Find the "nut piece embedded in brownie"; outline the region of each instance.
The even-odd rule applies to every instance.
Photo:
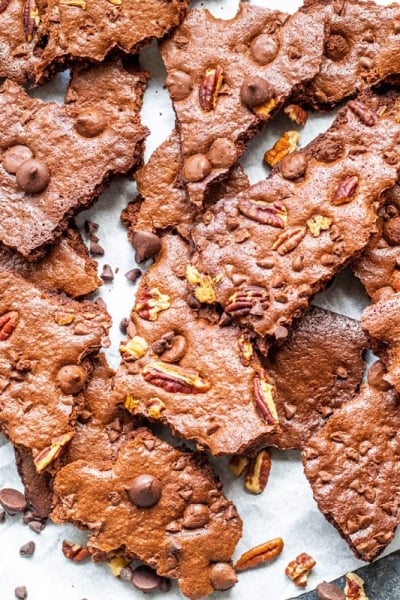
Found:
[[[57,290],[75,298],[92,293],[102,285],[102,281],[97,275],[97,263],[89,256],[87,248],[83,241],[77,228],[72,223],[66,231],[47,252],[43,258],[35,262],[28,261],[20,255],[4,246],[0,246],[0,269],[17,272],[30,282],[50,290]]]
[[[387,6],[381,6],[370,1],[344,0],[335,1],[329,0],[305,0],[305,11],[318,9],[327,19],[327,37],[325,41],[323,58],[320,70],[312,82],[306,84],[296,96],[296,101],[304,102],[317,109],[332,106],[345,98],[381,81],[391,74],[397,74],[400,69],[399,37],[400,27],[400,6],[394,3]]]
[[[29,98],[21,86],[7,80],[0,89],[0,112],[2,125],[0,129],[0,208],[3,216],[0,226],[0,240],[6,245],[18,251],[26,258],[35,259],[43,255],[45,248],[59,236],[73,214],[88,207],[99,195],[112,175],[126,173],[141,161],[143,142],[147,131],[140,123],[139,112],[147,78],[146,73],[124,69],[121,61],[117,60],[73,73],[64,106]]]
[[[267,434],[279,428],[274,401],[274,385],[256,357],[249,336],[235,326],[219,326],[217,312],[204,310],[196,311],[189,306],[201,306],[195,296],[189,294],[185,274],[187,270],[191,271],[189,246],[180,237],[169,234],[162,238],[162,249],[158,260],[144,276],[140,283],[128,330],[129,339],[120,344],[122,360],[115,379],[115,387],[133,415],[141,415],[166,424],[181,437],[196,441],[200,448],[207,448],[214,455],[239,453],[264,447]]]
[[[181,448],[177,449],[158,439],[147,429],[139,429],[121,445],[117,460],[95,463],[86,457],[68,465],[58,472],[54,483],[55,503],[52,517],[55,522],[71,522],[90,529],[88,547],[95,560],[105,560],[122,554],[129,559],[139,559],[158,571],[159,575],[177,579],[182,593],[193,600],[202,598],[216,590],[228,590],[236,581],[236,575],[231,563],[232,554],[241,535],[242,525],[234,505],[224,497],[221,488],[204,456]]]
[[[365,247],[374,231],[377,218],[375,209],[381,193],[393,186],[397,179],[397,168],[400,151],[399,94],[392,92],[381,96],[366,92],[341,110],[330,128],[302,150],[284,158],[268,179],[254,185],[234,198],[221,200],[208,209],[209,217],[206,223],[197,223],[191,232],[197,252],[192,259],[199,272],[213,282],[213,295],[205,301],[221,303],[228,315],[251,328],[260,336],[284,337],[286,328],[307,306],[311,298],[336,272]]]
[[[15,445],[20,445],[31,450],[37,471],[41,472],[49,466],[74,435],[73,427],[82,398],[79,394],[85,385],[90,369],[90,357],[103,345],[108,343],[107,333],[111,323],[109,315],[97,305],[89,302],[80,303],[37,288],[19,276],[3,271],[0,275],[0,384],[2,389],[0,404],[0,425],[2,430]]]
[[[364,367],[362,353],[366,346],[366,339],[358,321],[317,307],[311,307],[302,318],[295,322],[286,340],[279,346],[271,348],[264,362],[264,366],[276,385],[276,405],[279,418],[280,431],[269,436],[268,443],[281,448],[302,448],[310,436],[314,434],[341,405],[353,398],[361,383]]]
[[[322,513],[339,531],[359,559],[372,561],[391,542],[400,519],[399,512],[400,496],[399,491],[400,479],[398,465],[400,442],[400,402],[398,394],[382,378],[382,366],[378,361],[369,370],[368,383],[362,386],[359,396],[343,405],[314,436],[310,438],[302,454],[306,476],[311,484],[314,496]]]
[[[222,179],[243,153],[248,143],[267,120],[279,109],[295,88],[302,82],[312,79],[318,71],[322,57],[324,36],[324,14],[319,10],[304,12],[300,11],[291,16],[278,11],[241,3],[237,15],[230,20],[216,19],[205,9],[191,9],[181,25],[160,48],[167,70],[167,86],[174,104],[182,147],[182,173],[192,203],[201,204],[208,188],[213,181]]]

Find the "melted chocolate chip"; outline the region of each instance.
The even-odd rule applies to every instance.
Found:
[[[190,93],[193,87],[191,76],[186,73],[178,70],[173,70],[167,77],[166,81],[166,85],[168,89],[172,100],[179,101],[185,99]]]
[[[342,34],[331,34],[325,44],[325,55],[330,59],[334,61],[339,61],[345,57],[349,53],[350,46],[347,40]]]
[[[170,347],[163,352],[161,357],[164,362],[175,363],[182,359],[186,353],[187,345],[185,337],[181,335],[176,335],[170,343]]]
[[[260,77],[257,76],[246,78],[243,83],[240,90],[240,98],[244,105],[250,108],[259,106],[267,102],[273,98],[274,94],[274,90],[266,80]]]
[[[2,163],[4,168],[7,172],[11,174],[15,174],[19,166],[24,162],[32,158],[33,154],[29,147],[22,145],[15,145],[6,150],[5,154],[4,152]]]
[[[261,34],[254,39],[251,44],[250,48],[251,54],[255,61],[262,65],[268,64],[275,58],[277,54],[279,49],[279,45],[277,41],[273,36],[266,34]]]
[[[322,583],[318,585],[316,589],[318,600],[345,600],[345,594],[341,589],[334,585],[326,582],[322,582]]]
[[[22,512],[27,508],[27,502],[25,496],[20,492],[12,488],[4,488],[0,490],[0,504],[8,513],[13,514],[17,513]]]
[[[294,152],[285,156],[280,162],[280,168],[281,174],[285,179],[292,180],[298,179],[304,175],[306,170],[307,164],[307,160],[303,152]]]
[[[212,166],[209,160],[205,155],[201,154],[195,154],[187,159],[184,164],[183,171],[183,175],[186,180],[190,182],[195,182],[203,180],[210,172],[212,168]]]
[[[132,245],[133,245],[136,251],[135,256],[136,263],[140,263],[144,261],[149,258],[155,258],[160,251],[161,247],[161,242],[159,237],[153,233],[148,231],[137,230],[133,234],[131,238]]]
[[[235,571],[232,566],[228,563],[223,562],[219,562],[212,565],[210,572],[210,579],[211,583],[215,590],[223,591],[228,589],[232,587],[237,581],[237,576]]]
[[[104,131],[105,127],[105,120],[103,115],[97,110],[92,108],[87,110],[83,112],[77,117],[75,126],[78,133],[84,137],[91,138],[97,136]]]
[[[19,187],[27,193],[40,193],[46,189],[50,181],[50,172],[47,166],[43,161],[31,158],[20,164],[16,171],[16,180]]]
[[[148,474],[144,474],[136,477],[132,480],[131,486],[127,489],[127,493],[132,503],[139,507],[150,507],[158,503],[161,497],[162,487],[158,478]]]
[[[87,378],[87,374],[86,370],[82,367],[78,365],[65,365],[58,371],[57,378],[57,382],[61,389],[65,394],[76,394],[82,389],[86,382]]]
[[[217,168],[222,167],[228,167],[235,163],[237,159],[238,155],[237,150],[235,145],[232,141],[227,138],[217,138],[212,144],[208,152],[208,157],[213,167]]]
[[[183,522],[183,527],[187,529],[194,529],[202,527],[209,522],[209,510],[207,505],[203,504],[190,504],[186,509],[184,513]]]

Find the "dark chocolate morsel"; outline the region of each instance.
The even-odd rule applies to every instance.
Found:
[[[22,546],[20,548],[19,552],[21,556],[31,556],[34,554],[35,550],[35,543],[32,541],[28,542]]]
[[[135,283],[141,275],[141,273],[140,269],[136,268],[134,268],[125,273],[125,277],[132,283]]]
[[[149,592],[157,590],[160,586],[162,581],[162,577],[157,574],[155,570],[147,566],[143,565],[133,570],[132,575],[131,581],[134,586],[143,592]]]
[[[318,600],[345,600],[345,595],[343,591],[335,585],[328,583],[325,581],[318,585],[316,589]]]
[[[274,95],[274,91],[270,84],[264,79],[257,76],[245,78],[240,90],[240,98],[244,105],[250,108],[259,106],[267,102],[272,99]]]
[[[190,93],[193,87],[192,80],[189,74],[185,72],[177,70],[174,70],[167,76],[166,81],[166,85],[169,91],[172,101],[179,101],[185,99]]]
[[[127,493],[132,503],[139,507],[150,507],[158,503],[161,496],[162,488],[160,481],[155,477],[149,474],[143,474],[134,478],[130,486],[127,490]]]
[[[280,162],[280,168],[281,174],[285,179],[292,180],[298,179],[298,178],[303,176],[306,170],[307,165],[307,161],[305,155],[301,152],[294,152],[289,154],[282,158]]]
[[[102,114],[97,110],[92,108],[83,112],[77,117],[75,126],[78,133],[84,137],[91,138],[97,136],[104,131],[105,127],[105,120]]]
[[[217,168],[222,167],[228,167],[232,165],[237,161],[238,153],[235,144],[229,139],[224,137],[215,139],[210,148],[207,155],[209,160],[213,167]]]
[[[6,150],[3,156],[2,164],[4,168],[7,172],[11,174],[15,174],[19,166],[24,162],[32,158],[33,154],[29,147],[22,145],[14,145]]]
[[[212,565],[210,571],[210,579],[211,583],[215,590],[223,591],[228,589],[232,587],[238,581],[237,576],[235,571],[232,566],[228,563],[224,562],[220,562]]]
[[[104,249],[101,245],[94,241],[92,241],[90,242],[89,251],[91,255],[94,255],[103,256],[104,254]]]
[[[16,180],[19,187],[28,193],[40,193],[46,189],[50,181],[50,172],[47,166],[43,161],[31,158],[23,162],[18,168],[16,172]]]
[[[138,230],[133,233],[131,240],[132,244],[136,250],[135,257],[136,262],[140,263],[149,258],[154,258],[159,252],[161,248],[161,242],[159,237],[155,234],[151,232],[147,231]]]
[[[212,166],[209,160],[206,155],[200,154],[196,154],[191,156],[185,161],[183,169],[183,175],[186,180],[190,182],[195,182],[203,180],[210,172],[212,168]]]
[[[183,518],[183,527],[187,529],[196,529],[202,527],[208,523],[210,518],[208,506],[204,504],[190,504],[185,510]]]
[[[101,278],[104,281],[111,281],[114,279],[114,275],[111,266],[108,264],[104,264],[102,269]]]
[[[86,382],[87,378],[87,374],[86,370],[82,367],[78,365],[65,365],[58,371],[57,378],[57,382],[61,389],[65,394],[76,394],[82,389]]]
[[[0,490],[0,504],[7,512],[12,514],[22,512],[27,508],[27,502],[25,496],[20,492],[12,488],[4,488]]]
[[[279,50],[279,46],[277,40],[271,35],[266,34],[262,34],[253,39],[250,48],[251,54],[255,61],[262,65],[270,63],[276,56]]]
[[[27,588],[24,586],[18,586],[17,588],[16,586],[14,593],[15,593],[15,597],[19,600],[26,600],[27,596],[28,598]]]

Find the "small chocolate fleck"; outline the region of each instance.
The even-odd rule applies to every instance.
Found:
[[[4,488],[0,490],[0,505],[10,514],[14,514],[22,512],[27,508],[27,502],[25,496],[20,492],[12,488]]]
[[[90,220],[85,220],[84,224],[84,228],[85,230],[88,234],[92,234],[96,231],[98,230],[99,226],[100,225]]]
[[[15,174],[20,165],[27,160],[31,159],[34,156],[30,148],[24,145],[14,145],[6,150],[5,154],[4,152],[2,163],[4,168],[7,172],[11,174]]]
[[[125,277],[128,278],[126,279],[132,283],[135,283],[141,275],[142,273],[139,268],[134,268],[125,273]]]
[[[46,164],[40,160],[31,158],[23,162],[18,168],[16,172],[16,181],[19,187],[25,192],[33,194],[42,192],[48,187],[50,180],[50,172]]]
[[[155,234],[151,232],[147,231],[140,230],[136,230],[133,234],[131,238],[132,245],[134,246],[136,252],[135,255],[135,259],[137,263],[141,263],[149,258],[155,258],[160,251],[161,247],[161,241],[159,237]]]
[[[19,586],[15,588],[15,595],[18,600],[26,600],[27,596],[28,598],[27,588],[24,586]]]
[[[34,554],[36,546],[35,545],[34,541],[30,541],[25,544],[21,546],[19,552],[21,556],[31,556]]]
[[[102,270],[102,272],[100,276],[103,281],[112,281],[114,278],[114,274],[112,269],[110,265],[108,264],[104,264]]]
[[[150,592],[159,589],[162,579],[156,572],[155,570],[147,566],[143,565],[133,570],[132,575],[132,584],[142,592]]]
[[[97,243],[98,242],[91,241],[90,243],[89,250],[90,254],[94,255],[103,256],[104,254],[104,248]]]
[[[134,478],[130,486],[127,490],[128,496],[132,503],[139,507],[150,507],[158,503],[160,499],[162,490],[161,482],[155,477],[149,474],[143,474]]]

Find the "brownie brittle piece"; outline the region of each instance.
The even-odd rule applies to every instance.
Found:
[[[138,71],[126,70],[119,60],[74,73],[67,92],[65,104],[61,106],[28,97],[22,87],[7,80],[0,89],[0,112],[2,125],[0,129],[0,205],[3,217],[0,226],[0,240],[9,247],[18,251],[27,259],[36,259],[43,255],[46,246],[53,242],[67,226],[69,217],[91,204],[99,195],[112,175],[125,173],[140,163],[143,143],[147,131],[140,123],[139,112],[148,75]]]
[[[364,368],[362,353],[366,346],[366,339],[358,321],[317,307],[312,307],[292,327],[286,340],[280,346],[272,347],[264,361],[265,369],[276,385],[276,393],[275,402],[279,418],[280,431],[269,435],[269,443],[280,448],[302,448],[310,436],[325,423],[327,418],[355,395],[361,382]]]
[[[344,404],[308,442],[302,454],[306,476],[312,486],[314,497],[322,513],[339,531],[359,559],[372,561],[391,542],[400,519],[399,504],[400,504],[398,458],[400,450],[400,400],[398,394],[382,378],[382,365],[378,362],[370,368],[367,384],[363,385],[358,397]]]
[[[245,452],[265,446],[266,435],[278,427],[273,397],[274,387],[254,353],[252,343],[246,334],[234,326],[221,327],[218,323],[218,315],[207,311],[196,313],[188,304],[200,306],[195,297],[188,295],[185,271],[189,264],[190,248],[180,237],[169,234],[162,238],[162,248],[159,259],[142,278],[128,329],[129,339],[120,345],[122,360],[115,379],[115,390],[120,392],[127,408],[135,415],[141,415],[168,425],[177,435],[196,441],[200,448],[206,448],[216,455]],[[201,287],[207,294],[207,279]]]
[[[399,95],[393,92],[381,96],[366,92],[341,110],[330,128],[305,148],[282,159],[269,178],[256,184],[234,198],[220,200],[210,208],[208,222],[198,222],[192,230],[192,237],[197,251],[192,258],[193,265],[213,282],[213,294],[206,301],[220,303],[228,314],[242,324],[251,327],[259,336],[286,336],[286,328],[307,306],[311,298],[342,267],[366,246],[375,229],[376,211],[381,193],[393,186],[397,179],[397,162],[400,157]]]
[[[145,429],[139,429],[122,444],[116,460],[96,463],[88,457],[69,464],[58,472],[54,483],[55,501],[52,517],[55,522],[71,522],[90,530],[88,547],[95,560],[103,560],[122,555],[130,559],[139,559],[158,571],[159,575],[177,579],[182,593],[193,600],[203,598],[217,589],[227,589],[236,583],[236,576],[230,560],[241,534],[242,524],[233,504],[224,497],[221,488],[204,456],[182,449],[177,449],[158,439]]]
[[[242,3],[236,16],[229,20],[216,19],[205,9],[191,9],[181,25],[161,47],[162,56],[167,69],[166,83],[174,105],[182,148],[182,173],[191,202],[201,204],[208,188],[213,181],[222,179],[243,153],[248,143],[261,128],[283,104],[296,87],[302,82],[311,80],[318,71],[322,56],[324,36],[324,16],[321,10],[300,11],[291,16],[278,11]]]
[[[38,472],[45,470],[60,453],[62,449],[74,436],[73,427],[82,398],[80,394],[86,383],[91,367],[90,355],[95,354],[101,346],[108,343],[107,333],[111,323],[109,315],[97,305],[89,302],[78,302],[40,290],[16,274],[0,272],[0,427],[13,444],[30,449]]]
[[[400,69],[400,56],[399,52],[400,40],[400,6],[394,3],[387,6],[381,6],[371,1],[345,0],[306,0],[304,5],[314,12],[316,8],[327,18],[327,35],[324,46],[324,52],[320,70],[312,82],[306,84],[296,97],[296,101],[304,102],[317,109],[331,107],[345,98],[381,81],[391,74],[397,74]]]

